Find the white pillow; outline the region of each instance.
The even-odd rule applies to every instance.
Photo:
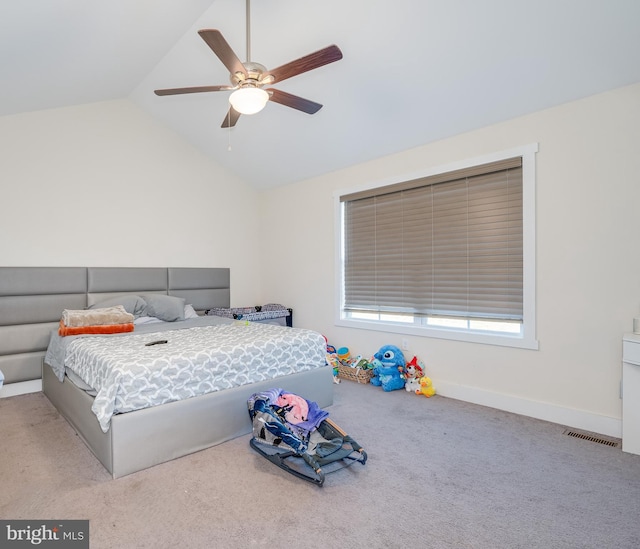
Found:
[[[192,305],[190,304],[186,304],[184,308],[184,316],[185,320],[187,319],[198,318],[199,316]]]

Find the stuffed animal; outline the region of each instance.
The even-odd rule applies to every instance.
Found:
[[[369,382],[375,386],[381,386],[381,381],[378,373],[379,369],[383,367],[382,363],[379,360],[372,357],[370,361],[372,372],[372,376]]]
[[[413,377],[414,378],[407,379],[405,382],[405,389],[406,391],[411,393],[420,394],[420,383],[419,378]]]
[[[421,377],[419,382],[420,388],[416,390],[416,394],[423,395],[427,397],[432,397],[436,392],[434,387],[433,389],[432,381],[428,376]]]
[[[373,369],[373,376],[370,382],[374,385],[381,386],[384,391],[390,391],[403,388],[405,384],[405,378],[403,371],[406,363],[403,353],[398,347],[391,345],[386,345],[380,348],[378,352],[374,354]]]
[[[405,390],[408,392],[415,392],[420,389],[419,379],[424,376],[423,363],[414,356],[412,360],[405,365],[405,375],[406,379],[405,384]]]
[[[419,378],[424,376],[424,364],[422,361],[418,360],[417,356],[414,356],[411,361],[406,364],[406,375],[408,379],[413,378]]]

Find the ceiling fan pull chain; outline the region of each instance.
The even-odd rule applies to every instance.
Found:
[[[229,110],[227,115],[228,117],[228,150],[229,152],[232,150],[231,141],[231,126],[230,119],[231,111]]]

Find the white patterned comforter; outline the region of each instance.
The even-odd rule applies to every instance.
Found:
[[[105,433],[108,429],[113,415],[239,386],[310,370],[325,365],[326,344],[323,336],[314,331],[263,324],[234,322],[230,324],[191,327],[187,329],[124,334],[116,336],[79,336],[65,342],[63,365],[72,370],[85,382],[97,391],[92,409]],[[144,344],[159,339],[166,339],[169,343],[151,346]]]

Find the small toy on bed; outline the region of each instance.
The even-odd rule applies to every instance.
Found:
[[[373,376],[370,382],[374,385],[381,386],[384,391],[391,391],[404,388],[405,384],[405,377],[403,373],[406,362],[403,353],[398,347],[391,345],[385,345],[378,350],[374,355],[373,368]]]

